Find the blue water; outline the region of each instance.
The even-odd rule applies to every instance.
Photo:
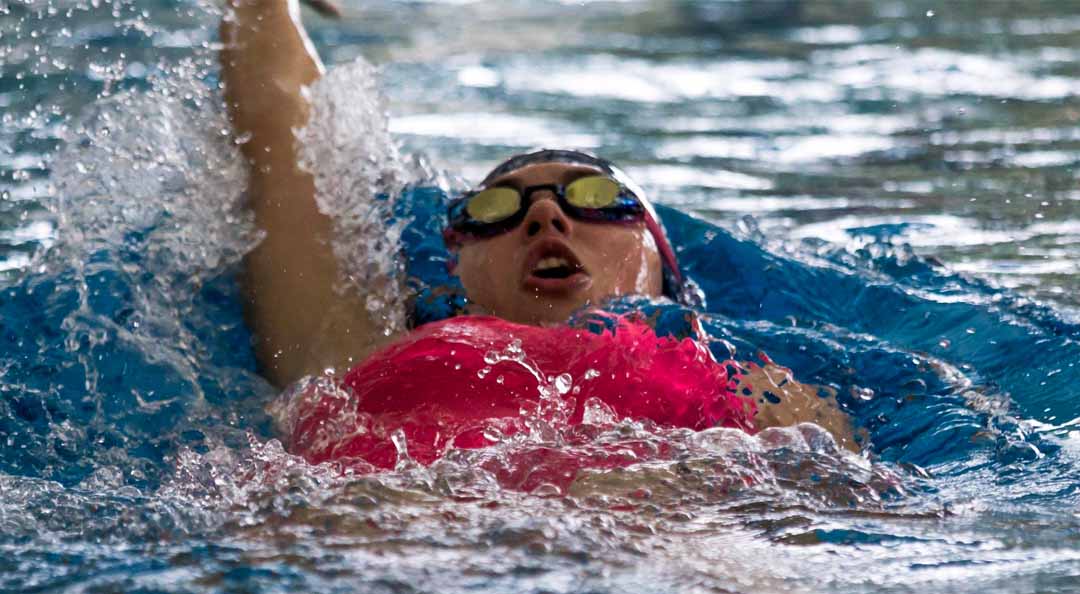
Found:
[[[403,151],[425,151],[439,168],[470,177],[507,152],[562,139],[619,158],[653,192],[684,269],[705,294],[698,308],[630,300],[610,305],[658,312],[661,328],[679,334],[688,314],[701,318],[718,356],[767,354],[804,381],[830,388],[867,437],[867,456],[857,458],[788,434],[732,445],[725,438],[627,424],[597,427],[599,443],[641,441],[680,452],[621,471],[583,476],[567,493],[529,494],[503,491],[479,465],[529,445],[509,442],[487,454],[453,452],[443,464],[360,478],[305,464],[282,451],[264,408],[276,392],[257,375],[236,276],[254,233],[242,208],[243,168],[221,133],[221,108],[214,102],[213,11],[193,3],[119,3],[81,8],[19,3],[1,12],[0,103],[5,108],[0,147],[0,257],[6,271],[0,296],[0,589],[14,591],[632,591],[1072,592],[1080,581],[1080,522],[1077,518],[1080,333],[1071,267],[1080,260],[1074,215],[1077,154],[1075,44],[1080,5],[1048,2],[1021,16],[993,7],[959,13],[948,5],[892,5],[848,11],[792,1],[758,14],[741,2],[571,6],[556,3],[460,6],[387,2],[355,8],[340,26],[308,20],[326,61],[340,63],[361,52],[379,63]],[[407,189],[396,200],[412,288],[445,282],[436,222],[450,182]],[[479,14],[517,34],[463,45]],[[582,77],[613,72],[623,76],[601,90],[582,85]],[[722,70],[744,89],[729,97],[712,83]],[[494,114],[487,129],[468,124],[476,112]],[[550,22],[576,23],[552,42]],[[979,77],[995,61],[1002,83]],[[915,84],[920,77],[941,81],[944,91]],[[521,71],[546,73],[524,85]]]

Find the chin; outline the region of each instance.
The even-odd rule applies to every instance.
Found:
[[[514,321],[531,325],[544,326],[562,324],[568,321],[571,315],[588,303],[588,299],[578,298],[573,299],[561,298],[541,298],[530,303],[528,307],[519,309],[519,314]]]

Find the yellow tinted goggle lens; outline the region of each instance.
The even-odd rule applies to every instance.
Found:
[[[600,176],[589,176],[574,181],[566,187],[566,201],[575,207],[596,209],[608,207],[614,204],[620,192],[620,187],[617,182],[609,178]]]
[[[516,213],[520,206],[520,194],[514,189],[497,187],[484,190],[471,197],[466,206],[467,213],[474,220],[486,223],[492,223],[506,218]]]

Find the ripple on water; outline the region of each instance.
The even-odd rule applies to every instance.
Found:
[[[747,263],[762,264],[738,284],[710,286],[708,324],[747,355],[758,342],[822,383],[873,390],[841,392],[872,430],[871,441],[885,459],[930,459],[926,469],[838,452],[822,430],[806,426],[747,435],[729,430],[682,432],[622,421],[595,405],[579,430],[506,438],[487,450],[453,450],[430,468],[406,463],[386,474],[351,464],[311,466],[274,442],[261,409],[271,390],[255,375],[231,274],[258,237],[242,208],[243,168],[218,101],[212,42],[217,10],[203,4],[120,1],[105,3],[18,2],[4,7],[0,82],[0,269],[8,269],[0,298],[0,589],[391,591],[695,591],[1072,591],[1080,561],[1076,466],[1074,332],[1061,313],[928,264],[916,255],[929,255],[1058,304],[1075,304],[1077,248],[1077,18],[1070,3],[1031,3],[1018,15],[1005,3],[936,3],[933,13],[900,2],[838,8],[819,2],[763,24],[741,3],[486,3],[373,1],[334,27],[307,19],[326,56],[396,56],[384,69],[397,119],[387,124],[365,63],[339,67],[313,93],[325,116],[309,129],[309,150],[326,211],[347,215],[370,249],[393,254],[395,234],[372,238],[370,222],[390,208],[370,198],[430,173],[399,162],[396,155],[421,147],[474,178],[509,150],[553,143],[592,148],[623,161],[658,196],[733,228],[732,210],[757,214],[752,243],[710,226],[682,255],[718,283]],[[392,278],[399,263],[388,255],[373,269],[351,259],[352,283]],[[567,478],[559,455],[631,461],[621,468],[587,468]],[[577,385],[555,376],[542,382],[557,393]],[[400,295],[390,290],[372,308],[392,307]]]

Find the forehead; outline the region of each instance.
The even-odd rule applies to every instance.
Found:
[[[489,187],[498,186],[510,186],[520,188],[537,185],[550,184],[565,184],[582,176],[604,174],[604,171],[597,167],[589,165],[551,162],[530,164],[509,172],[489,181],[485,186]]]

